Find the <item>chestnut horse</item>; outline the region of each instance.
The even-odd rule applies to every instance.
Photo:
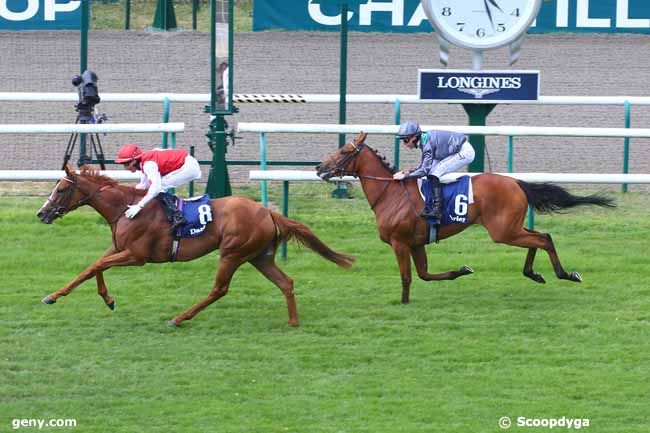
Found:
[[[206,307],[226,294],[234,272],[247,261],[282,290],[287,302],[290,326],[298,326],[299,322],[295,298],[293,281],[275,264],[275,255],[278,244],[284,240],[294,239],[341,267],[349,268],[353,261],[353,257],[335,252],[326,245],[306,226],[269,209],[248,198],[236,196],[211,200],[213,220],[199,237],[181,239],[176,261],[190,261],[217,249],[221,250],[215,284],[207,297],[169,322],[170,327],[179,326],[184,320],[189,320]],[[107,221],[111,228],[113,244],[99,259],[63,288],[45,297],[42,303],[53,304],[59,297],[68,295],[75,287],[94,276],[97,282],[98,293],[110,309],[114,309],[114,299],[108,294],[103,275],[104,271],[115,266],[141,266],[147,263],[161,263],[169,261],[173,241],[168,221],[162,208],[157,200],[152,200],[137,217],[131,220],[123,216],[126,207],[140,199],[145,191],[117,184],[114,180],[89,170],[76,174],[68,165],[65,169],[66,176],[59,181],[50,196],[37,215],[43,223],[50,224],[54,220],[83,205],[88,205],[94,209]]]
[[[366,134],[360,133],[355,139],[338,150],[317,167],[317,173],[324,181],[336,176],[350,175],[359,177],[364,192],[374,213],[381,240],[391,245],[397,258],[402,282],[402,303],[408,303],[411,280],[411,256],[422,281],[451,280],[474,272],[465,265],[458,270],[437,274],[429,274],[425,249],[428,229],[424,219],[419,216],[424,206],[415,180],[392,181],[394,170],[371,148],[365,142]],[[534,184],[495,174],[481,174],[471,178],[474,200],[468,209],[468,224],[453,224],[439,227],[439,239],[445,239],[461,232],[472,224],[482,224],[494,241],[528,249],[523,271],[524,275],[539,283],[545,283],[543,276],[533,270],[533,262],[538,248],[542,248],[548,253],[556,275],[560,279],[580,282],[583,278],[576,272],[567,273],[561,265],[550,235],[525,229],[523,225],[529,204],[541,213],[555,211],[580,205],[614,206],[612,199],[595,194],[584,197],[573,196],[563,188],[550,184]]]

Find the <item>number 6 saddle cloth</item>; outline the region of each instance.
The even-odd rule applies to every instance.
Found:
[[[470,176],[463,176],[450,183],[443,184],[442,193],[443,205],[441,223],[442,226],[452,224],[468,224],[468,206],[474,202],[473,195],[472,185]],[[425,200],[426,195],[432,193],[428,180],[424,177],[418,179],[418,187],[423,200]]]

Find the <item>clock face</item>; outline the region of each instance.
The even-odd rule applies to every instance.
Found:
[[[463,47],[475,49],[482,49],[495,48],[512,42],[525,33],[537,16],[542,0],[422,0],[423,7],[430,22],[439,34],[450,42]]]

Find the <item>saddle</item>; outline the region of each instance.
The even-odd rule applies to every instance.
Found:
[[[210,198],[207,194],[187,199],[183,199],[167,193],[162,193],[170,197],[176,205],[177,209],[182,213],[186,222],[175,229],[173,235],[173,239],[170,257],[170,261],[174,262],[178,254],[180,243],[180,239],[200,236],[205,230],[208,224],[213,221],[212,209],[210,203]]]
[[[452,182],[443,184],[442,189],[442,201],[443,201],[441,222],[440,226],[444,226],[452,224],[468,224],[468,213],[469,205],[473,203],[473,193],[471,180],[470,176],[462,176]],[[418,187],[424,201],[427,195],[431,195],[432,191],[428,181],[425,177],[418,179]],[[426,218],[425,219],[429,228],[429,236],[428,243],[437,242],[437,229],[430,219]]]

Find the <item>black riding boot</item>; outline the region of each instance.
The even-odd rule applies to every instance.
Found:
[[[174,202],[173,196],[164,193],[158,195],[157,198],[161,203],[170,223],[172,233],[174,233],[178,227],[179,227],[187,223],[182,213],[176,206]]]
[[[431,190],[431,195],[426,198],[425,207],[421,215],[423,218],[430,218],[434,220],[434,224],[440,224],[440,222],[442,211],[442,187],[439,180],[436,176],[427,176]]]

